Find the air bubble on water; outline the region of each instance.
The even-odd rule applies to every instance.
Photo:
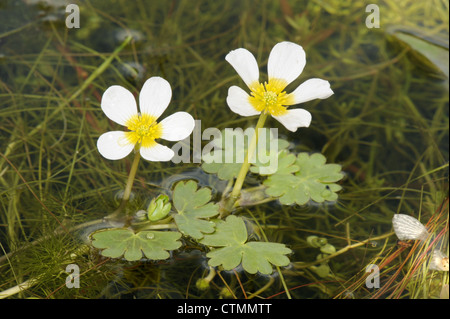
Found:
[[[132,37],[134,42],[139,42],[144,40],[145,38],[144,34],[140,31],[131,29],[117,29],[114,33],[114,38],[117,42],[118,43],[122,43],[128,36]]]

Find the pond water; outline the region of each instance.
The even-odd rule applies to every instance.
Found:
[[[73,1],[41,0],[8,0],[0,2],[0,297],[15,298],[298,298],[440,298],[448,285],[448,272],[421,271],[428,263],[430,253],[436,246],[448,256],[448,160],[449,156],[448,1],[377,1],[369,9],[364,1],[236,1],[143,1]],[[215,275],[204,290],[195,283],[211,274],[207,256],[208,248],[186,235],[182,239],[182,247],[171,251],[169,259],[128,261],[123,258],[106,258],[90,244],[89,234],[100,228],[118,226],[102,220],[119,206],[134,156],[111,162],[100,155],[96,146],[100,134],[121,128],[105,116],[100,107],[101,95],[112,85],[122,85],[137,97],[146,79],[160,75],[171,84],[172,98],[167,114],[185,110],[205,128],[245,128],[256,125],[258,116],[243,117],[232,112],[225,101],[230,85],[246,86],[224,57],[232,50],[244,47],[255,55],[263,81],[267,79],[267,62],[272,47],[282,41],[292,41],[304,47],[307,62],[302,75],[285,89],[290,92],[309,78],[327,79],[335,94],[326,99],[316,99],[300,105],[312,114],[311,126],[290,132],[271,117],[266,122],[266,127],[277,128],[279,137],[289,142],[289,153],[323,153],[328,163],[340,164],[345,177],[337,182],[341,187],[336,200],[317,203],[312,200],[303,205],[285,205],[261,192],[262,177],[250,172],[241,194],[252,189],[257,197],[233,212],[245,220],[250,241],[263,239],[283,244],[291,250],[289,265],[274,269],[273,274],[249,273],[241,265],[231,270],[215,269]],[[178,181],[194,180],[211,191],[213,202],[218,200],[231,183],[203,170],[191,139],[189,163],[140,161],[127,212],[146,210],[153,197],[171,193]],[[424,245],[399,245],[392,229],[392,215],[400,213],[415,216],[435,235]],[[366,265],[379,265],[381,288],[367,286]],[[79,272],[79,289],[67,286],[68,265],[75,265]],[[23,282],[22,290],[10,291]],[[310,240],[322,241],[316,247]],[[210,141],[202,140],[201,148]]]

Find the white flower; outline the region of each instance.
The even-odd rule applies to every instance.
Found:
[[[139,96],[140,113],[138,113],[136,101],[131,92],[121,86],[116,85],[110,87],[104,92],[101,102],[101,108],[108,118],[117,123],[127,127],[129,131],[113,131],[102,134],[97,142],[97,147],[101,155],[110,160],[117,160],[125,157],[136,147],[144,159],[151,161],[169,161],[175,155],[171,149],[156,142],[159,138],[171,141],[178,141],[187,137],[192,133],[195,123],[193,117],[185,112],[176,112],[158,123],[157,120],[167,107],[171,99],[172,91],[169,83],[161,77],[151,77],[144,84]]]
[[[301,74],[306,63],[305,52],[301,46],[291,42],[280,42],[274,46],[269,56],[268,65],[268,83],[259,83],[259,71],[256,59],[248,50],[242,48],[231,51],[225,58],[237,72],[251,91],[250,95],[237,86],[230,87],[228,92],[227,103],[232,111],[243,116],[253,116],[262,112],[269,113],[289,130],[294,132],[300,127],[309,127],[311,120],[311,114],[303,109],[287,109],[287,106],[294,105],[316,99],[325,99],[333,94],[328,81],[315,78],[305,81],[291,93],[287,94],[284,89]]]

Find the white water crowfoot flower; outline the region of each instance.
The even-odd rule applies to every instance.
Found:
[[[280,42],[274,46],[270,53],[268,63],[268,82],[259,83],[259,71],[256,59],[248,50],[241,48],[231,51],[225,58],[233,67],[243,80],[250,90],[250,95],[237,86],[230,87],[228,92],[227,103],[232,111],[242,116],[251,116],[263,113],[270,114],[290,131],[294,132],[300,127],[309,127],[311,120],[311,114],[303,109],[287,109],[288,106],[306,102],[315,99],[325,99],[333,94],[328,81],[315,78],[308,80],[303,83],[291,93],[287,93],[283,90],[301,74],[306,63],[305,52],[301,46],[291,42]]]
[[[113,131],[102,134],[97,142],[97,148],[102,156],[111,160],[117,160],[126,157],[135,147],[144,159],[151,161],[170,161],[175,154],[171,149],[156,142],[159,138],[171,141],[178,141],[187,137],[192,133],[195,123],[193,117],[185,112],[176,112],[158,123],[157,120],[169,105],[172,93],[170,85],[166,80],[160,77],[151,77],[145,82],[139,95],[140,113],[138,113],[136,101],[131,92],[121,86],[115,85],[110,87],[104,92],[101,102],[101,108],[108,118],[117,123],[127,127],[129,131]]]

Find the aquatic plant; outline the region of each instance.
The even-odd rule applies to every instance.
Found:
[[[97,147],[100,154],[107,159],[114,160],[122,159],[135,150],[135,156],[123,196],[123,207],[129,199],[132,186],[141,156],[145,159],[151,161],[169,161],[174,155],[173,150],[156,142],[157,138],[172,141],[179,141],[189,136],[194,128],[194,120],[191,115],[185,112],[176,112],[158,123],[157,120],[168,106],[172,95],[170,84],[164,79],[160,77],[152,77],[145,82],[139,96],[140,110],[139,114],[134,96],[126,89],[117,85],[109,87],[102,96],[101,107],[106,116],[113,121],[121,125],[126,126],[129,131],[113,131],[102,134],[97,141]]]
[[[39,298],[334,298],[436,298],[448,291],[448,272],[431,269],[438,265],[444,266],[448,243],[445,204],[442,213],[436,209],[448,193],[448,71],[448,24],[448,6],[442,2],[388,1],[379,4],[382,14],[381,29],[369,29],[364,25],[365,11],[363,2],[315,1],[262,1],[214,2],[204,0],[193,2],[154,1],[150,7],[138,2],[84,2],[80,5],[82,28],[70,30],[31,1],[9,2],[0,8],[2,49],[0,53],[0,145],[0,297]],[[203,128],[217,127],[221,133],[209,147],[220,145],[210,155],[224,160],[215,163],[198,150],[199,124],[192,137],[181,141],[172,149],[192,157],[172,162],[141,161],[130,184],[133,156],[111,161],[101,157],[95,146],[99,136],[119,126],[101,111],[102,92],[117,82],[137,97],[147,78],[157,76],[169,80],[173,91],[172,112],[185,111],[200,121]],[[311,125],[292,132],[281,123],[266,116],[271,127],[280,128],[278,137],[264,130],[260,134],[239,196],[234,203],[229,199],[253,135],[257,116],[238,116],[225,101],[231,86],[247,86],[224,58],[233,49],[250,51],[258,63],[263,87],[267,62],[274,45],[282,40],[300,44],[308,54],[308,65],[299,77],[285,88],[285,96],[301,85],[302,78],[320,77],[329,81],[336,95],[326,100],[310,100],[304,107],[312,116]],[[400,241],[392,229],[392,215],[403,213],[422,221],[430,236],[424,241]],[[264,257],[252,265],[228,253],[232,247],[249,256],[257,245],[267,243]],[[379,265],[381,286],[370,288],[365,284],[368,264]],[[65,285],[69,266],[79,265],[80,290]],[[225,145],[229,134],[241,139],[237,127],[243,127],[244,145]],[[272,243],[283,248],[273,264],[267,256]],[[228,232],[227,225],[241,225],[243,221],[247,231]],[[188,194],[199,199],[198,207],[185,206]],[[133,186],[129,200],[124,202],[124,183]],[[225,162],[232,148],[237,162]],[[323,170],[343,179],[324,178]],[[122,246],[114,243],[114,236],[125,239]],[[230,268],[227,257],[239,266]],[[229,236],[228,247],[220,241]]]
[[[103,256],[115,258],[122,257],[129,261],[139,260],[143,257],[151,260],[168,259],[169,255],[166,250],[174,250],[180,247],[180,235],[185,236],[208,248],[208,264],[212,267],[219,266],[225,270],[232,270],[240,265],[249,273],[272,274],[272,266],[287,266],[290,262],[286,255],[292,252],[284,244],[253,240],[249,241],[244,220],[238,216],[240,206],[236,204],[251,163],[251,159],[258,143],[258,135],[263,127],[266,117],[270,114],[293,130],[300,126],[309,126],[310,115],[307,111],[296,109],[287,114],[283,107],[313,98],[324,98],[333,94],[326,80],[311,80],[292,93],[288,99],[279,99],[286,94],[282,90],[301,73],[305,64],[304,51],[300,46],[289,42],[283,42],[274,47],[269,58],[269,83],[266,88],[277,83],[276,91],[266,91],[263,95],[253,94],[245,99],[235,99],[237,87],[231,87],[227,100],[231,109],[241,109],[237,102],[243,103],[244,108],[251,106],[257,108],[263,103],[265,107],[256,111],[261,114],[245,153],[245,159],[242,164],[235,160],[228,164],[240,166],[230,197],[225,191],[219,203],[213,203],[210,188],[199,187],[195,181],[179,181],[173,189],[171,206],[168,198],[153,198],[147,213],[142,211],[135,226],[130,218],[121,229],[115,227],[94,232],[91,236],[93,246],[102,249]],[[134,99],[130,92],[119,86],[110,87],[103,95],[101,106],[106,115],[117,123],[127,126],[130,132],[111,132],[101,135],[97,143],[100,154],[109,159],[119,159],[125,157],[136,147],[136,153],[140,152],[144,158],[151,160],[170,160],[174,155],[173,151],[156,143],[155,139],[162,138],[174,141],[183,139],[193,131],[193,119],[186,112],[178,112],[156,125],[155,121],[167,106],[170,99],[170,85],[162,78],[151,78],[146,81],[140,94],[141,114],[138,115]],[[333,184],[343,178],[339,164],[325,164],[326,158],[320,154],[308,155],[304,153],[299,154],[297,159],[287,151],[279,152],[276,147],[275,154],[283,164],[268,174],[266,192],[267,196],[279,199],[282,204],[304,204],[310,199],[319,202],[336,200],[340,186]],[[240,72],[249,62],[254,68],[256,60],[244,49],[232,51],[226,58]],[[137,165],[133,164],[123,200],[128,200]],[[255,79],[242,71],[240,75],[247,79],[250,88],[256,88]],[[225,152],[234,154],[239,151],[235,143],[226,144]],[[275,152],[268,148],[272,144],[264,143],[258,150],[258,154]],[[295,163],[283,163],[283,156],[296,159]],[[117,210],[107,218],[117,219],[121,211]],[[296,110],[302,112],[300,117],[289,115]],[[163,214],[158,218],[153,217],[156,209]],[[252,103],[254,98],[263,98],[267,100]],[[251,70],[252,75],[258,75],[257,67]],[[281,113],[285,113],[289,120],[284,120]],[[229,179],[232,183],[235,176],[229,175]],[[175,212],[168,214],[173,205]],[[291,184],[284,182],[291,177]],[[288,171],[285,166],[293,166]],[[163,231],[163,227],[173,231]],[[156,227],[161,230],[148,230]],[[275,96],[264,98],[267,94]],[[279,73],[280,68],[286,73]],[[277,181],[278,176],[283,182]]]

